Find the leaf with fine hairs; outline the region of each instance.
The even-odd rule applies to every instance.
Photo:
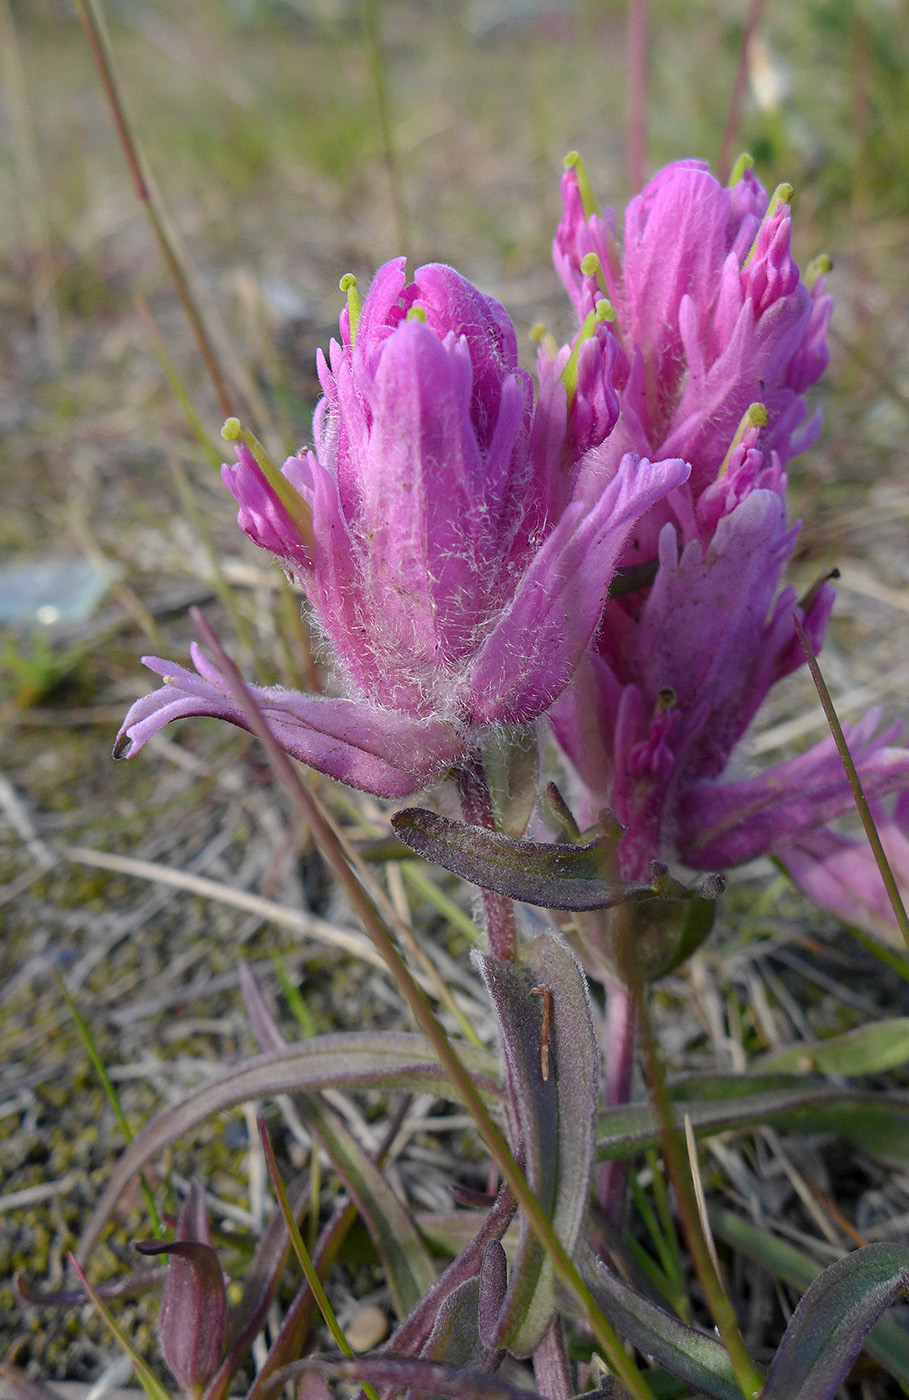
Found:
[[[218,1112],[253,1099],[333,1087],[398,1089],[457,1099],[457,1094],[423,1036],[404,1032],[354,1032],[327,1035],[244,1061],[155,1115],[136,1136],[111,1171],[107,1185],[80,1242],[78,1259],[83,1262],[93,1249],[129,1181],[170,1144]],[[480,1093],[489,1101],[498,1099],[495,1061],[487,1052],[465,1044],[458,1050]]]
[[[821,1079],[772,1075],[692,1078],[669,1085],[679,1128],[687,1114],[696,1137],[710,1136],[726,1130],[764,1124],[795,1132],[833,1132],[861,1144],[865,1149],[905,1162],[909,1161],[909,1095],[891,1093],[858,1093],[853,1089],[832,1085]],[[600,1114],[597,1127],[597,1157],[601,1160],[614,1160],[632,1157],[660,1142],[655,1114],[649,1104],[634,1104],[605,1110]]]
[[[715,1235],[768,1270],[775,1276],[803,1290],[807,1289],[822,1272],[816,1260],[770,1232],[727,1210],[710,1208],[710,1224]],[[862,1349],[893,1375],[905,1391],[909,1394],[909,1333],[895,1318],[881,1317],[866,1335]]]
[[[725,1348],[716,1337],[686,1325],[629,1286],[588,1251],[583,1262],[584,1277],[601,1310],[622,1337],[628,1340],[643,1353],[701,1394],[717,1400],[742,1400],[742,1394]]]
[[[364,1150],[341,1117],[316,1092],[293,1096],[297,1107],[325,1150],[356,1203],[380,1257],[396,1311],[401,1318],[409,1314],[436,1282],[437,1271],[410,1213],[394,1192],[380,1169]],[[286,1043],[248,966],[240,964],[240,985],[250,1023],[263,1050],[278,1050]]]
[[[521,948],[517,964],[489,957],[477,957],[498,1018],[508,1086],[505,1108],[513,1143],[528,1180],[568,1255],[574,1255],[587,1208],[593,1162],[595,1109],[599,1060],[585,977],[570,950],[555,936],[547,933]],[[525,1218],[521,1216],[519,1242],[499,1320],[497,1343],[517,1355],[528,1355],[536,1348],[553,1315],[555,1300],[552,1264]]]
[[[319,1095],[298,1095],[296,1101],[305,1120],[322,1145],[355,1201],[378,1252],[398,1317],[406,1318],[436,1282],[437,1271],[410,1213],[394,1192],[379,1168],[374,1164],[340,1117]]]
[[[495,1376],[436,1364],[421,1359],[386,1353],[348,1359],[312,1357],[286,1367],[275,1373],[272,1382],[276,1388],[282,1383],[297,1378],[308,1370],[315,1370],[335,1380],[362,1382],[454,1400],[539,1400],[537,1392],[513,1386]]]
[[[909,1290],[909,1247],[881,1242],[857,1250],[827,1268],[816,1278],[798,1304],[772,1362],[762,1400],[831,1400],[845,1379],[867,1333],[899,1295]]]
[[[768,1054],[760,1058],[756,1067],[763,1072],[815,1072],[827,1074],[840,1074],[853,1077],[882,1072],[902,1065],[909,1061],[909,1018],[892,1018],[879,1020],[818,1042],[792,1045],[781,1052]]]
[[[416,853],[479,886],[527,903],[560,910],[586,910],[611,907],[633,898],[652,899],[656,896],[652,886],[609,879],[610,859],[618,838],[609,832],[583,844],[540,843],[516,838],[482,827],[466,824],[420,808],[407,808],[393,815],[391,821],[397,836]]]

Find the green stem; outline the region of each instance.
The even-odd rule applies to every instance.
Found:
[[[749,1355],[739,1329],[735,1311],[717,1267],[699,1214],[689,1162],[675,1121],[666,1081],[665,1068],[657,1045],[645,986],[628,919],[617,920],[617,947],[621,973],[636,1002],[641,1047],[651,1100],[657,1120],[661,1150],[674,1191],[690,1256],[712,1317],[726,1349],[742,1393],[749,1400],[760,1394],[764,1382]]]
[[[635,1400],[653,1400],[652,1393],[640,1371],[625,1351],[621,1340],[599,1309],[594,1298],[558,1237],[512,1154],[502,1132],[489,1113],[470,1076],[402,958],[387,927],[349,865],[338,833],[273,736],[231,659],[227,656],[205,618],[195,609],[192,616],[202,643],[208,647],[235,695],[250,728],[264,746],[275,771],[310,826],[313,836],[388,968],[417,1023],[429,1041],[528,1220],[531,1227],[552,1261],[554,1270],[582,1307],[595,1339],[609,1365]]]
[[[278,1169],[264,1117],[260,1114],[257,1120],[260,1138],[270,1176],[293,1248],[324,1320],[335,1343],[345,1357],[353,1357],[354,1351],[338,1321],[302,1236],[287,1197],[286,1191]],[[365,1381],[361,1387],[368,1400],[378,1400],[375,1389]]]
[[[126,1145],[131,1145],[133,1134],[121,1105],[118,1095],[96,1046],[91,1030],[59,972],[55,966],[54,974],[75,1023],[77,1030],[117,1121]],[[155,1235],[162,1239],[166,1233],[160,1218],[148,1180],[143,1172],[139,1177],[140,1185]]]

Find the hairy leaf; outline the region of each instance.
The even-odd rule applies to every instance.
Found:
[[[696,1136],[706,1136],[727,1130],[764,1123],[795,1132],[834,1132],[884,1156],[909,1161],[909,1095],[860,1093],[815,1079],[793,1081],[790,1076],[782,1076],[687,1079],[670,1087],[680,1128],[687,1113]],[[601,1159],[629,1158],[660,1142],[655,1115],[647,1103],[608,1109],[598,1119],[597,1156]]]
[[[407,1316],[437,1281],[435,1267],[410,1213],[391,1188],[383,1173],[364,1150],[341,1117],[316,1093],[294,1095],[295,1102],[347,1186],[362,1216],[382,1262],[394,1305],[400,1318]],[[240,984],[250,1022],[263,1051],[284,1048],[284,1039],[248,966],[240,964]]]
[[[726,1210],[710,1209],[710,1222],[715,1235],[762,1265],[776,1276],[802,1289],[808,1288],[821,1272],[817,1262],[787,1242]],[[896,1378],[905,1389],[909,1390],[909,1332],[893,1319],[881,1318],[866,1335],[863,1349],[872,1356]]]
[[[356,1032],[326,1035],[285,1050],[266,1053],[241,1063],[155,1115],[141,1130],[113,1168],[98,1206],[82,1237],[77,1258],[85,1260],[99,1238],[121,1194],[133,1176],[167,1146],[214,1114],[249,1100],[279,1094],[333,1087],[398,1089],[458,1097],[423,1036],[410,1033],[378,1033]],[[496,1065],[489,1053],[464,1044],[458,1049],[480,1092],[488,1099],[497,1099]]]
[[[795,1045],[779,1053],[762,1056],[755,1067],[761,1072],[810,1072],[856,1076],[877,1073],[897,1067],[909,1061],[909,1017],[881,1020],[819,1042]]]
[[[528,903],[554,909],[585,910],[610,907],[632,898],[651,899],[655,897],[651,885],[610,880],[607,873],[617,837],[610,832],[584,844],[539,843],[515,838],[488,829],[461,823],[422,808],[407,808],[390,818],[396,834],[419,855],[482,887]]]
[[[513,1119],[510,1126],[528,1181],[550,1218],[554,1231],[570,1255],[575,1251],[585,1215],[593,1163],[594,1121],[598,1068],[598,1052],[585,979],[571,951],[554,936],[547,933],[522,949],[518,965],[487,957],[478,959],[499,1020],[509,1091],[506,1102]],[[521,1217],[519,1242],[500,1319],[499,1343],[518,1355],[530,1354],[546,1330],[554,1310],[554,1283],[551,1263],[525,1219]]]
[[[301,1113],[325,1149],[356,1202],[378,1251],[398,1316],[404,1319],[436,1283],[437,1272],[411,1215],[339,1116],[316,1095],[298,1096]]]
[[[638,1293],[604,1266],[593,1254],[589,1252],[584,1261],[584,1276],[601,1310],[621,1335],[629,1340],[644,1354],[702,1394],[721,1400],[743,1400],[726,1350],[716,1337],[685,1325],[677,1318]]]
[[[909,1288],[909,1247],[882,1243],[859,1249],[825,1269],[812,1283],[795,1310],[771,1366],[762,1400],[831,1400],[842,1383],[868,1332],[887,1307]]]

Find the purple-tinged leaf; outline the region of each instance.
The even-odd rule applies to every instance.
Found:
[[[16,1295],[21,1301],[30,1306],[57,1309],[70,1309],[84,1305],[87,1298],[83,1289],[44,1289],[19,1272],[13,1275],[13,1288]],[[110,1283],[95,1286],[95,1293],[103,1302],[116,1301],[149,1291],[162,1285],[166,1274],[166,1266],[144,1269]]]
[[[909,1246],[881,1243],[859,1249],[825,1269],[810,1286],[797,1307],[771,1365],[762,1400],[831,1400],[845,1379],[867,1333],[900,1294],[909,1291]]]
[[[513,1141],[529,1183],[551,1221],[553,1229],[569,1255],[575,1252],[586,1212],[593,1161],[595,1108],[599,1061],[586,981],[571,951],[554,936],[545,934],[521,950],[517,964],[483,956],[478,961],[498,1017],[508,1086],[505,1108]],[[551,1263],[525,1218],[521,1217],[519,1245],[498,1324],[500,1345],[517,1355],[530,1355],[546,1331],[555,1309],[554,1277]]]
[[[892,1092],[879,1094],[834,1086],[820,1079],[767,1076],[690,1078],[669,1086],[679,1127],[687,1113],[696,1137],[710,1136],[727,1130],[765,1124],[797,1132],[834,1132],[883,1155],[909,1161],[909,1096]],[[646,1103],[609,1108],[598,1116],[597,1156],[601,1161],[632,1157],[660,1143],[654,1110]]]
[[[246,1273],[241,1301],[232,1312],[230,1345],[219,1369],[206,1388],[203,1400],[226,1400],[237,1372],[245,1361],[255,1339],[262,1328],[283,1275],[291,1250],[291,1244],[282,1214],[276,1211],[267,1224],[256,1246],[250,1266]],[[295,1177],[286,1188],[290,1209],[298,1221],[310,1198],[310,1179],[308,1171]]]
[[[345,1183],[362,1216],[382,1262],[394,1305],[400,1317],[406,1317],[436,1282],[437,1272],[410,1213],[400,1201],[377,1166],[363,1149],[342,1119],[325,1102],[321,1095],[309,1093],[296,1096],[297,1106]],[[240,964],[240,983],[247,1013],[257,1039],[264,1050],[277,1050],[285,1045],[284,1039],[249,968]]]
[[[492,1239],[488,1242],[484,1251],[480,1272],[480,1287],[478,1303],[478,1331],[484,1346],[494,1346],[496,1338],[496,1326],[506,1291],[507,1283],[507,1260],[504,1248],[499,1240]]]
[[[377,1166],[373,1163],[340,1117],[318,1095],[306,1094],[296,1098],[301,1114],[322,1145],[355,1201],[378,1252],[398,1316],[405,1319],[437,1281],[437,1271],[410,1213],[398,1198]]]
[[[316,1302],[307,1280],[303,1277],[292,1300],[285,1310],[277,1334],[273,1339],[265,1362],[258,1371],[245,1400],[263,1400],[263,1396],[269,1393],[270,1378],[273,1373],[302,1354],[311,1324],[317,1313]],[[337,1257],[342,1245],[357,1217],[358,1212],[354,1203],[346,1199],[335,1210],[326,1226],[322,1230],[312,1255],[313,1263],[321,1279],[326,1277]],[[216,1398],[211,1389],[202,1400],[223,1400],[229,1392],[223,1391]]]
[[[480,886],[521,901],[553,909],[582,910],[611,907],[633,898],[652,899],[655,891],[648,885],[609,879],[610,859],[619,837],[609,832],[583,844],[540,843],[517,839],[482,827],[465,824],[420,808],[407,808],[393,815],[391,821],[396,834],[417,854]]]
[[[727,1210],[710,1209],[710,1222],[716,1236],[772,1273],[801,1290],[808,1289],[821,1273],[816,1260],[770,1232]],[[909,1332],[896,1319],[885,1316],[878,1321],[866,1335],[863,1350],[894,1376],[904,1391],[909,1394]]]
[[[272,1382],[275,1388],[313,1369],[335,1380],[360,1382],[411,1390],[418,1394],[430,1394],[455,1400],[539,1400],[536,1391],[515,1387],[494,1376],[430,1363],[421,1359],[384,1353],[375,1356],[340,1359],[313,1357],[286,1367],[274,1375]]]
[[[458,1098],[422,1035],[399,1032],[356,1032],[326,1035],[281,1051],[269,1052],[242,1063],[185,1096],[181,1101],[162,1110],[141,1130],[113,1168],[100,1201],[79,1245],[78,1259],[88,1258],[129,1180],[167,1146],[217,1112],[257,1098],[332,1087],[397,1089]],[[459,1051],[481,1094],[492,1100],[498,1097],[494,1060],[484,1051],[464,1044]]]
[[[485,1363],[484,1348],[478,1328],[479,1277],[474,1277],[464,1281],[450,1292],[438,1308],[429,1339],[420,1352],[420,1359],[436,1364],[482,1371],[492,1369]]]
[[[716,1337],[688,1326],[634,1290],[591,1253],[584,1259],[584,1276],[602,1312],[622,1336],[630,1341],[644,1354],[702,1394],[718,1400],[742,1400],[742,1394],[726,1351]]]
[[[468,1217],[471,1238],[459,1240],[456,1246],[459,1252],[418,1306],[396,1331],[388,1343],[389,1349],[401,1354],[419,1355],[429,1343],[435,1318],[445,1299],[465,1282],[479,1277],[484,1256],[490,1241],[500,1240],[509,1228],[516,1210],[515,1200],[507,1186],[502,1188],[478,1229],[475,1219]]]

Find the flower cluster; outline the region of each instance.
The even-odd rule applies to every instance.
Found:
[[[728,764],[770,688],[804,661],[794,618],[819,649],[834,596],[828,581],[800,601],[779,583],[798,532],[785,521],[786,466],[820,431],[804,395],[826,367],[829,311],[822,258],[803,277],[791,254],[791,188],[768,195],[745,164],[725,189],[699,161],[681,161],[660,172],[626,210],[621,238],[613,211],[597,209],[581,162],[572,159],[562,179],[564,211],[554,242],[554,261],[578,315],[578,334],[563,348],[543,336],[538,353],[538,392],[519,364],[515,331],[503,307],[447,266],[425,265],[408,283],[402,258],[382,266],[361,304],[351,278],[339,335],[318,365],[323,394],[314,415],[314,445],[276,469],[238,428],[237,461],[222,471],[247,535],[275,556],[304,591],[333,658],[336,694],[251,690],[266,722],[285,750],[326,774],[384,797],[401,797],[475,761],[490,725],[523,725],[546,714],[578,780],[578,815],[588,823],[606,806],[625,830],[615,856],[620,877],[646,880],[654,859],[714,870],[773,851],[820,900],[852,919],[885,919],[875,876],[860,850],[828,827],[852,802],[832,741],[755,776],[726,777]],[[245,726],[245,711],[225,678],[196,647],[194,672],[148,657],[165,685],[132,706],[116,751],[134,753],[161,725],[184,715],[216,715]],[[850,732],[854,755],[869,796],[878,803],[909,788],[909,753],[870,715]],[[907,848],[905,796],[881,816],[895,850]],[[829,883],[832,866],[849,876]]]
[[[580,318],[605,291],[614,305],[620,416],[613,434],[589,454],[586,476],[608,482],[619,452],[679,453],[691,464],[690,477],[642,517],[625,551],[629,590],[609,601],[589,656],[551,713],[555,733],[581,779],[581,816],[590,822],[606,806],[626,829],[615,855],[621,876],[644,878],[653,860],[676,857],[695,869],[717,870],[772,852],[819,901],[857,923],[893,924],[868,848],[828,829],[831,820],[852,809],[853,800],[831,737],[797,758],[748,777],[726,775],[731,757],[773,684],[805,662],[793,619],[798,617],[815,651],[821,647],[835,592],[824,580],[801,601],[778,584],[799,532],[785,521],[786,462],[815,439],[820,421],[807,415],[804,394],[827,364],[825,334],[831,309],[822,274],[804,281],[791,255],[790,189],[783,187],[770,201],[749,168],[724,189],[700,163],[685,161],[664,169],[628,207],[621,246],[613,212],[592,209],[582,168],[571,166],[563,177],[564,215],[554,242],[554,259]],[[909,752],[897,744],[899,725],[878,734],[879,716],[873,711],[847,735],[868,796],[902,793],[893,815],[879,808],[894,854],[905,856],[905,791],[909,782]],[[825,878],[838,863],[840,879]]]
[[[478,730],[493,723],[521,724],[540,716],[565,688],[596,627],[619,555],[638,517],[689,474],[680,458],[653,463],[625,453],[608,484],[593,500],[584,494],[579,462],[612,430],[618,409],[610,378],[614,348],[593,337],[584,353],[584,385],[593,407],[580,422],[565,383],[553,384],[534,406],[531,377],[519,367],[515,331],[504,309],[447,266],[429,265],[407,284],[402,258],[380,268],[361,307],[354,294],[340,320],[341,339],[318,364],[324,395],[314,414],[315,450],[288,459],[278,480],[242,441],[223,478],[240,506],[240,525],[255,542],[278,556],[290,576],[304,588],[335,657],[342,697],[321,697],[279,690],[255,693],[271,729],[288,752],[335,778],[383,796],[402,796],[438,776],[474,750]],[[196,648],[196,675],[153,657],[145,660],[166,684],[129,711],[118,744],[134,753],[154,731],[174,718],[201,713],[245,723],[229,684]]]

